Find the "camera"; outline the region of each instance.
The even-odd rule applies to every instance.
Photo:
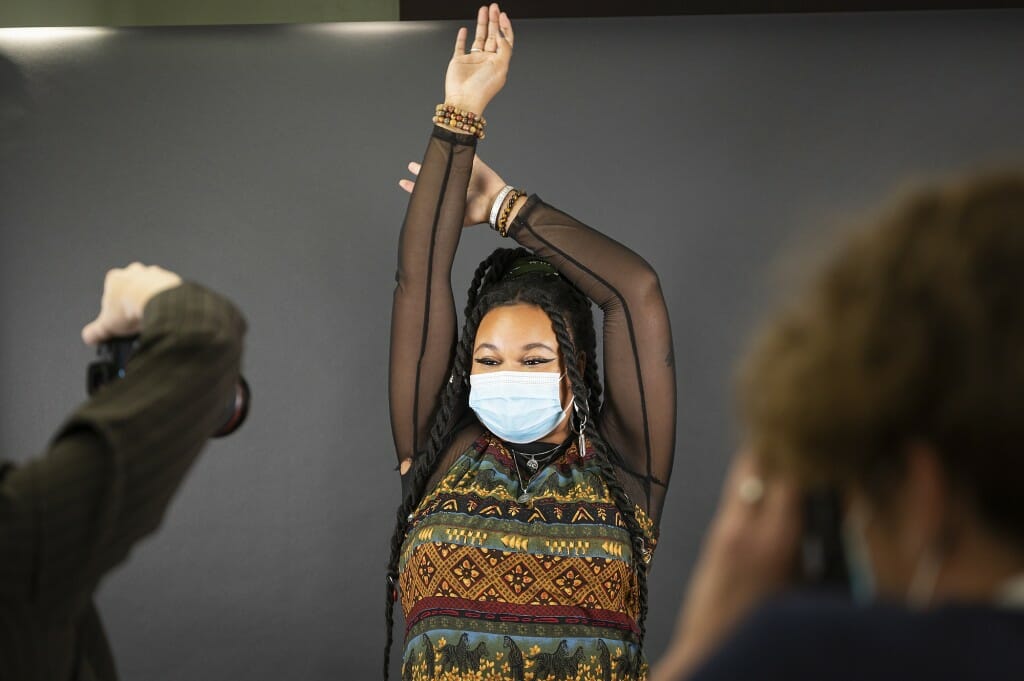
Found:
[[[107,384],[125,377],[127,372],[127,364],[139,347],[139,336],[113,338],[99,344],[97,348],[97,359],[89,364],[87,371],[87,391],[90,397]],[[212,436],[218,438],[233,434],[244,422],[248,414],[251,397],[250,387],[244,377],[239,376],[233,396],[224,406],[221,424]]]
[[[842,535],[842,502],[839,490],[833,487],[819,487],[805,492],[803,498],[803,534],[801,538],[799,564],[801,583],[807,586],[827,588],[837,592],[851,593]]]

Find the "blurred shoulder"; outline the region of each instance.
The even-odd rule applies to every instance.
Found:
[[[696,681],[743,678],[756,679],[870,679],[878,680],[915,678],[952,679],[978,678],[1003,679],[999,671],[1024,644],[1024,612],[985,606],[951,606],[925,612],[909,610],[897,604],[856,605],[844,598],[817,593],[793,593],[766,603],[752,614],[692,678]]]

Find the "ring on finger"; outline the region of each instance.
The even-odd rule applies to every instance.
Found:
[[[755,505],[763,499],[765,492],[765,483],[760,477],[754,476],[749,476],[741,481],[738,487],[738,494],[741,501],[749,505]]]
[[[470,49],[470,53],[479,52],[485,51],[483,49],[483,48],[474,47]]]

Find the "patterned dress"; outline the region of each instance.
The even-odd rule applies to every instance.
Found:
[[[400,567],[401,602],[407,624],[401,677],[413,681],[470,679],[524,681],[571,680],[612,681],[646,675],[646,663],[637,656],[638,597],[628,531],[591,456],[581,457],[573,443],[559,459],[540,469],[527,484],[528,502],[517,501],[523,491],[511,456],[498,439],[485,432],[452,466],[415,512],[402,551]],[[645,530],[648,562],[656,542],[654,525],[638,505],[636,515]]]

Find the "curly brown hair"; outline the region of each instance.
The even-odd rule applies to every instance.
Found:
[[[739,379],[740,408],[751,444],[767,461],[806,482],[856,485],[880,499],[899,477],[908,443],[922,443],[933,447],[949,477],[992,529],[1024,547],[1024,172],[1002,171],[924,188],[899,202],[874,225],[852,235],[796,299],[763,327],[742,364]]]

